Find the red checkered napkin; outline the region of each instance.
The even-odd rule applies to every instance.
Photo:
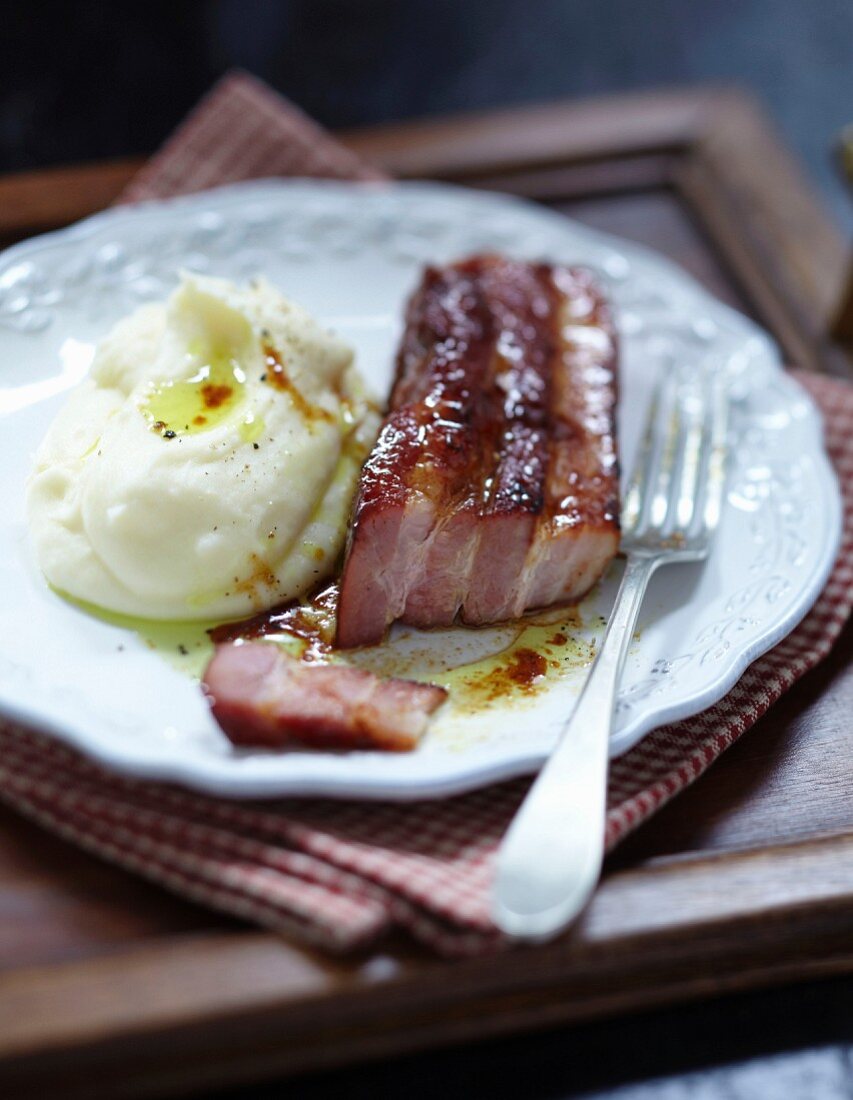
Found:
[[[358,179],[382,179],[384,175],[349,152],[305,114],[260,81],[246,73],[238,72],[224,77],[198,105],[124,191],[120,201],[126,202],[173,197],[243,180],[282,176]]]
[[[444,801],[408,805],[295,799],[262,804],[233,802],[193,794],[165,784],[133,781],[113,776],[49,737],[0,723],[0,798],[49,829],[83,847],[194,900],[329,949],[351,950],[398,924],[444,955],[477,954],[502,945],[488,915],[488,889],[495,850],[530,781],[517,780]],[[824,593],[799,627],[772,651],[754,663],[722,702],[692,719],[654,731],[611,768],[607,830],[609,849],[699,776],[806,672],[828,654],[850,613],[853,602],[853,386],[801,373],[798,377],[824,411],[828,448],[846,498],[843,546]],[[296,173],[368,177],[372,174],[296,111],[249,77],[235,76],[221,83],[129,189],[128,198],[160,196],[255,175]]]

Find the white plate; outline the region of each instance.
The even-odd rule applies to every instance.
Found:
[[[629,657],[613,735],[613,754],[624,752],[655,726],[694,714],[723,697],[748,664],[788,633],[816,600],[836,554],[841,524],[837,485],[822,448],[820,420],[808,396],[782,370],[774,344],[749,321],[715,300],[676,267],[636,246],[600,235],[549,212],[510,198],[427,184],[379,185],[277,181],[241,185],[178,200],[107,212],[79,225],[17,246],[0,258],[0,708],[7,715],[45,729],[122,773],[173,780],[230,796],[306,794],[404,799],[448,794],[537,769],[545,758],[583,680],[584,669],[576,666],[522,703],[494,705],[467,717],[447,706],[420,748],[408,755],[236,751],[213,724],[197,686],[130,633],[79,613],[49,590],[31,560],[24,521],[23,490],[33,451],[68,390],[85,372],[95,340],[139,302],[167,295],[181,267],[239,279],[261,272],[354,343],[362,370],[380,393],[387,389],[404,300],[425,261],[443,262],[481,249],[588,264],[599,271],[615,301],[623,346],[621,421],[622,466],[629,469],[651,380],[667,363],[711,361],[731,374],[737,401],[727,504],[712,556],[704,566],[675,566],[656,575],[642,613],[640,636]],[[612,595],[619,567],[582,610],[589,637]],[[500,631],[464,644],[499,649]],[[446,633],[425,642],[432,650],[450,644]]]

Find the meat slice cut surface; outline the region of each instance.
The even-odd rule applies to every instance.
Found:
[[[343,647],[376,643],[395,619],[420,627],[447,626],[458,617],[472,625],[519,617],[526,609],[576,601],[597,581],[618,549],[618,467],[615,429],[617,345],[609,308],[592,275],[585,270],[486,255],[427,271],[409,304],[387,416],[376,445],[362,472],[341,583],[336,642]]]
[[[253,642],[218,645],[204,676],[203,687],[217,722],[235,745],[276,748],[295,743],[321,748],[366,749],[406,751],[415,747],[427,726],[430,716],[447,697],[446,689],[432,685],[397,679],[382,679],[367,671],[339,665],[305,663],[289,655],[275,642]]]

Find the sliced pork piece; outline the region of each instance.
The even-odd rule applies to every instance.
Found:
[[[446,690],[437,686],[396,679],[383,680],[369,672],[340,665],[307,664],[291,656],[274,642],[256,642],[218,645],[204,676],[203,686],[216,720],[234,745],[276,748],[295,742],[313,747],[405,751],[414,748],[427,726],[429,717],[447,697]]]
[[[598,581],[619,548],[619,471],[616,444],[616,342],[609,308],[588,270],[553,267],[549,274],[557,293],[556,319],[557,337],[549,374],[547,463],[542,484],[542,503],[522,570],[506,599],[511,616],[520,615],[524,610],[577,601]],[[466,613],[468,622],[493,622],[487,606],[485,618]]]
[[[363,470],[341,583],[337,643],[344,647],[376,643],[395,619],[421,627],[449,625],[458,615],[466,623],[481,624],[517,617],[529,608],[577,600],[597,581],[618,548],[618,470],[615,428],[617,343],[607,303],[588,271],[482,255],[441,269],[430,268],[410,301],[389,411],[376,446]]]
[[[489,456],[483,452],[483,439],[495,430],[483,394],[490,392],[492,322],[487,303],[474,275],[461,267],[427,271],[421,293],[410,303],[389,415],[362,475],[356,517],[359,552],[348,557],[343,621],[339,616],[337,643],[345,647],[381,638],[391,621],[402,617],[421,626],[453,621],[459,598],[453,585],[454,563],[466,560],[476,528],[479,488]],[[436,574],[450,581],[451,588],[434,586]]]

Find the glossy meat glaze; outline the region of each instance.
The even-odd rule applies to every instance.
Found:
[[[528,609],[577,600],[595,583],[619,548],[618,466],[615,429],[617,344],[609,307],[590,273],[583,269],[524,262],[486,255],[441,268],[429,268],[409,304],[388,413],[376,445],[362,472],[341,584],[337,641],[343,648],[378,642],[395,619],[421,627],[450,625],[457,616],[470,625],[515,618]]]

